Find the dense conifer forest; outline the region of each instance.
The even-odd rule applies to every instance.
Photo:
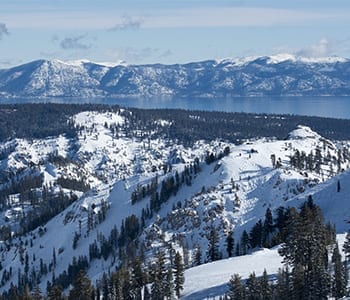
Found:
[[[210,140],[218,138],[239,144],[242,140],[261,137],[273,137],[281,139],[286,138],[288,133],[300,124],[308,126],[326,138],[337,140],[343,140],[350,139],[349,126],[350,128],[350,120],[290,115],[275,115],[196,111],[191,111],[175,109],[141,109],[131,108],[126,111],[125,116],[128,120],[127,125],[131,132],[135,130],[142,130],[146,132],[150,132],[154,135],[161,135],[188,145],[198,140]],[[15,137],[20,138],[41,138],[63,134],[74,137],[78,128],[75,128],[68,118],[81,111],[110,111],[121,110],[119,106],[83,104],[48,104],[24,104],[0,105],[0,141]],[[166,126],[160,126],[159,120],[169,121]]]

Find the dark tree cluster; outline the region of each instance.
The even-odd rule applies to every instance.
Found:
[[[90,190],[91,188],[83,179],[79,180],[70,178],[63,177],[59,177],[56,182],[59,185],[63,188],[71,190],[81,191],[82,192],[86,192]]]
[[[110,232],[109,236],[105,237],[102,233],[98,233],[98,237],[89,246],[89,256],[90,262],[94,259],[99,259],[102,257],[106,260],[112,255],[114,262],[117,257],[122,261],[124,258],[124,254],[123,250],[128,249],[127,255],[131,257],[135,254],[136,250],[135,242],[137,238],[143,229],[139,220],[135,215],[132,215],[122,220],[120,231],[114,226]]]
[[[348,278],[347,262],[342,261],[338,245],[335,239],[335,230],[328,224],[324,223],[322,214],[320,208],[314,204],[310,196],[308,201],[303,204],[299,211],[294,208],[288,209],[283,213],[279,214],[279,221],[281,228],[283,243],[280,252],[287,267],[279,270],[276,282],[269,280],[265,271],[261,278],[256,278],[255,272],[251,274],[246,282],[243,282],[239,275],[235,274],[230,280],[229,285],[229,291],[227,297],[230,299],[301,299],[329,299],[330,296],[338,299],[348,295],[347,286]],[[345,250],[348,247],[346,242],[344,247],[345,253],[350,253]]]
[[[158,176],[155,176],[151,181],[149,184],[143,185],[138,185],[136,189],[132,192],[131,197],[131,203],[134,204],[140,201],[145,198],[145,197],[150,196],[157,191],[158,187]]]
[[[208,150],[205,157],[205,161],[208,165],[214,162],[223,158],[224,157],[229,155],[230,153],[230,147],[228,146],[226,147],[225,147],[223,151],[222,151],[217,154],[215,154],[214,152],[210,152]]]
[[[19,174],[17,176],[13,176],[9,175],[7,178],[7,182],[4,188],[0,189],[0,200],[3,207],[7,207],[8,206],[6,202],[8,196],[12,194],[17,194],[26,192],[32,189],[39,188],[43,185],[43,174],[38,173],[37,168],[32,168],[27,170],[25,175]]]
[[[19,222],[19,228],[15,230],[15,235],[20,235],[25,234],[45,224],[53,217],[61,212],[78,199],[76,195],[72,193],[66,195],[61,189],[58,193],[48,188],[49,187],[44,186],[41,193],[36,193],[29,191],[24,192],[20,194],[20,201],[22,202],[26,201],[31,204],[32,208],[22,215]],[[4,240],[11,237],[11,235],[6,235],[6,226],[1,233]]]
[[[131,108],[132,114],[125,115],[129,118],[129,129],[136,131],[152,132],[152,137],[158,136],[167,137],[173,140],[177,140],[185,145],[192,145],[195,141],[220,139],[227,140],[234,143],[241,143],[243,140],[260,137],[275,137],[279,139],[283,139],[287,137],[288,133],[295,129],[298,125],[302,124],[308,126],[326,138],[338,140],[346,140],[350,139],[350,134],[347,129],[350,124],[350,120],[345,120],[326,118],[289,115],[274,115],[239,113],[213,112],[201,111],[191,111],[175,109],[141,109]],[[168,121],[168,125],[160,126],[158,121],[159,119]]]
[[[331,170],[338,173],[342,171],[341,164],[349,161],[350,157],[349,154],[349,150],[347,147],[343,147],[343,149],[339,149],[336,156],[332,156],[329,151],[324,155],[322,155],[321,150],[318,148],[308,154],[303,151],[295,150],[294,154],[290,158],[290,162],[291,166],[299,170],[314,171],[320,174],[322,165],[329,165]]]
[[[80,105],[78,104],[62,104],[44,103],[32,104],[27,103],[23,104],[0,105],[0,142],[10,138],[25,138],[29,139],[38,138],[44,138],[50,136],[57,136],[64,133],[67,137],[76,137],[76,129],[73,123],[69,122],[69,118],[82,111],[91,110],[103,111],[104,110],[111,110],[110,106],[105,106],[89,104]]]
[[[350,120],[288,115],[275,115],[196,111],[191,111],[175,109],[140,109],[132,108],[121,111],[119,106],[98,105],[90,104],[67,104],[40,103],[36,104],[22,104],[0,105],[0,142],[13,137],[33,139],[65,134],[69,137],[76,137],[77,131],[83,128],[77,128],[68,120],[71,116],[82,111],[117,111],[125,117],[126,121],[122,128],[116,125],[110,128],[116,135],[121,130],[128,136],[134,136],[142,139],[146,138],[167,137],[187,145],[191,145],[198,140],[212,140],[217,138],[239,143],[243,140],[258,137],[274,137],[282,139],[298,125],[303,124],[312,128],[326,138],[338,140],[350,140],[350,134],[347,129],[350,125]],[[168,125],[159,124],[159,119],[168,121]]]

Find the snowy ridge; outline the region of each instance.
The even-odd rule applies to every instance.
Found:
[[[19,253],[24,250],[30,259],[30,269],[40,270],[40,257],[47,266],[52,266],[46,274],[42,274],[39,281],[40,288],[45,291],[47,281],[66,271],[73,257],[89,256],[89,246],[96,240],[102,240],[101,235],[108,237],[114,225],[119,230],[124,219],[134,214],[141,219],[150,202],[148,194],[132,205],[131,200],[134,191],[150,183],[157,177],[160,192],[162,181],[181,173],[198,159],[201,172],[193,173],[190,184],[184,184],[162,204],[159,210],[144,220],[145,224],[138,238],[145,255],[145,265],[151,264],[157,252],[162,249],[169,255],[174,250],[186,256],[188,268],[194,265],[194,252],[201,251],[203,264],[208,246],[208,231],[214,226],[220,236],[219,249],[226,259],[225,238],[228,232],[233,230],[237,241],[243,230],[249,230],[258,220],[263,218],[268,206],[273,212],[280,206],[298,206],[311,194],[324,211],[326,219],[336,224],[339,232],[343,232],[349,228],[350,207],[344,200],[350,192],[350,186],[346,184],[350,179],[349,167],[348,151],[350,142],[337,142],[326,140],[308,127],[300,126],[292,132],[287,140],[261,139],[236,145],[221,141],[198,141],[191,147],[186,147],[163,138],[141,140],[141,131],[128,136],[125,116],[130,111],[122,110],[113,112],[86,111],[75,115],[71,120],[77,126],[78,136],[74,141],[64,137],[31,140],[17,139],[0,145],[0,149],[11,146],[11,151],[0,163],[1,174],[15,174],[14,178],[27,176],[26,168],[43,176],[43,185],[49,186],[55,191],[67,195],[76,194],[76,200],[42,226],[0,245],[2,268],[0,277],[12,266],[13,272],[11,279],[2,284],[1,291],[8,290],[12,282],[16,283],[19,269],[24,268]],[[253,266],[245,272],[262,272],[262,266],[255,263],[263,259],[270,274],[274,274],[280,265],[277,249],[265,249],[246,256],[213,263],[209,266],[201,266],[187,270],[184,299],[202,299],[203,295],[211,295],[210,287],[221,290],[225,289],[224,284],[234,272],[241,272],[243,266]],[[13,229],[19,228],[20,216],[28,213],[33,209],[31,201],[21,199],[20,193],[12,192],[9,198],[8,207],[3,207],[0,217],[0,225],[11,225]],[[119,262],[117,258],[110,255],[105,258],[101,257],[89,260],[88,273],[93,282],[102,278],[103,274],[115,270]],[[318,171],[305,169],[301,170],[291,165],[291,159],[297,150],[308,155],[319,150],[323,159]],[[89,189],[60,188],[62,177],[89,184]],[[199,271],[208,267],[212,271],[220,269],[222,273],[209,276],[213,281],[203,286]],[[208,151],[218,154],[228,147],[230,152],[226,155],[209,164],[204,163]],[[104,213],[106,218],[91,225],[91,214],[96,221]],[[32,190],[39,194],[43,192],[43,187],[37,187]],[[53,251],[56,251],[56,266],[52,265]],[[159,126],[166,124],[164,120],[156,120]],[[77,245],[71,246],[78,233]],[[164,171],[165,164],[171,164],[171,168]],[[0,188],[5,188],[7,183],[2,181]],[[338,180],[341,187],[340,191],[336,191]]]
[[[64,62],[59,60],[39,60],[4,70],[0,70],[0,97],[106,97],[148,97],[159,96],[188,97],[215,97],[256,96],[339,96],[350,95],[350,71],[348,59],[337,57],[313,58],[301,57],[289,54],[280,54],[271,56],[234,58],[170,65],[155,64],[151,65],[128,65],[124,62],[108,63],[98,63],[82,60]]]

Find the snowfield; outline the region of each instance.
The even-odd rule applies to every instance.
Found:
[[[278,248],[266,249],[259,250],[251,254],[243,256],[230,258],[202,265],[186,270],[185,275],[186,280],[184,287],[183,295],[180,299],[211,299],[216,296],[220,296],[225,294],[229,280],[233,274],[239,274],[243,279],[247,279],[252,272],[255,272],[257,276],[261,276],[265,268],[267,273],[273,275],[277,274],[278,269],[283,266],[281,257],[278,253]]]

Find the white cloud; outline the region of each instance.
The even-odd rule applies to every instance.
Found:
[[[313,57],[315,58],[320,57],[324,57],[329,56],[333,54],[332,44],[326,38],[322,38],[317,44],[311,45],[303,48],[297,51],[296,52],[297,55],[305,57]]]

